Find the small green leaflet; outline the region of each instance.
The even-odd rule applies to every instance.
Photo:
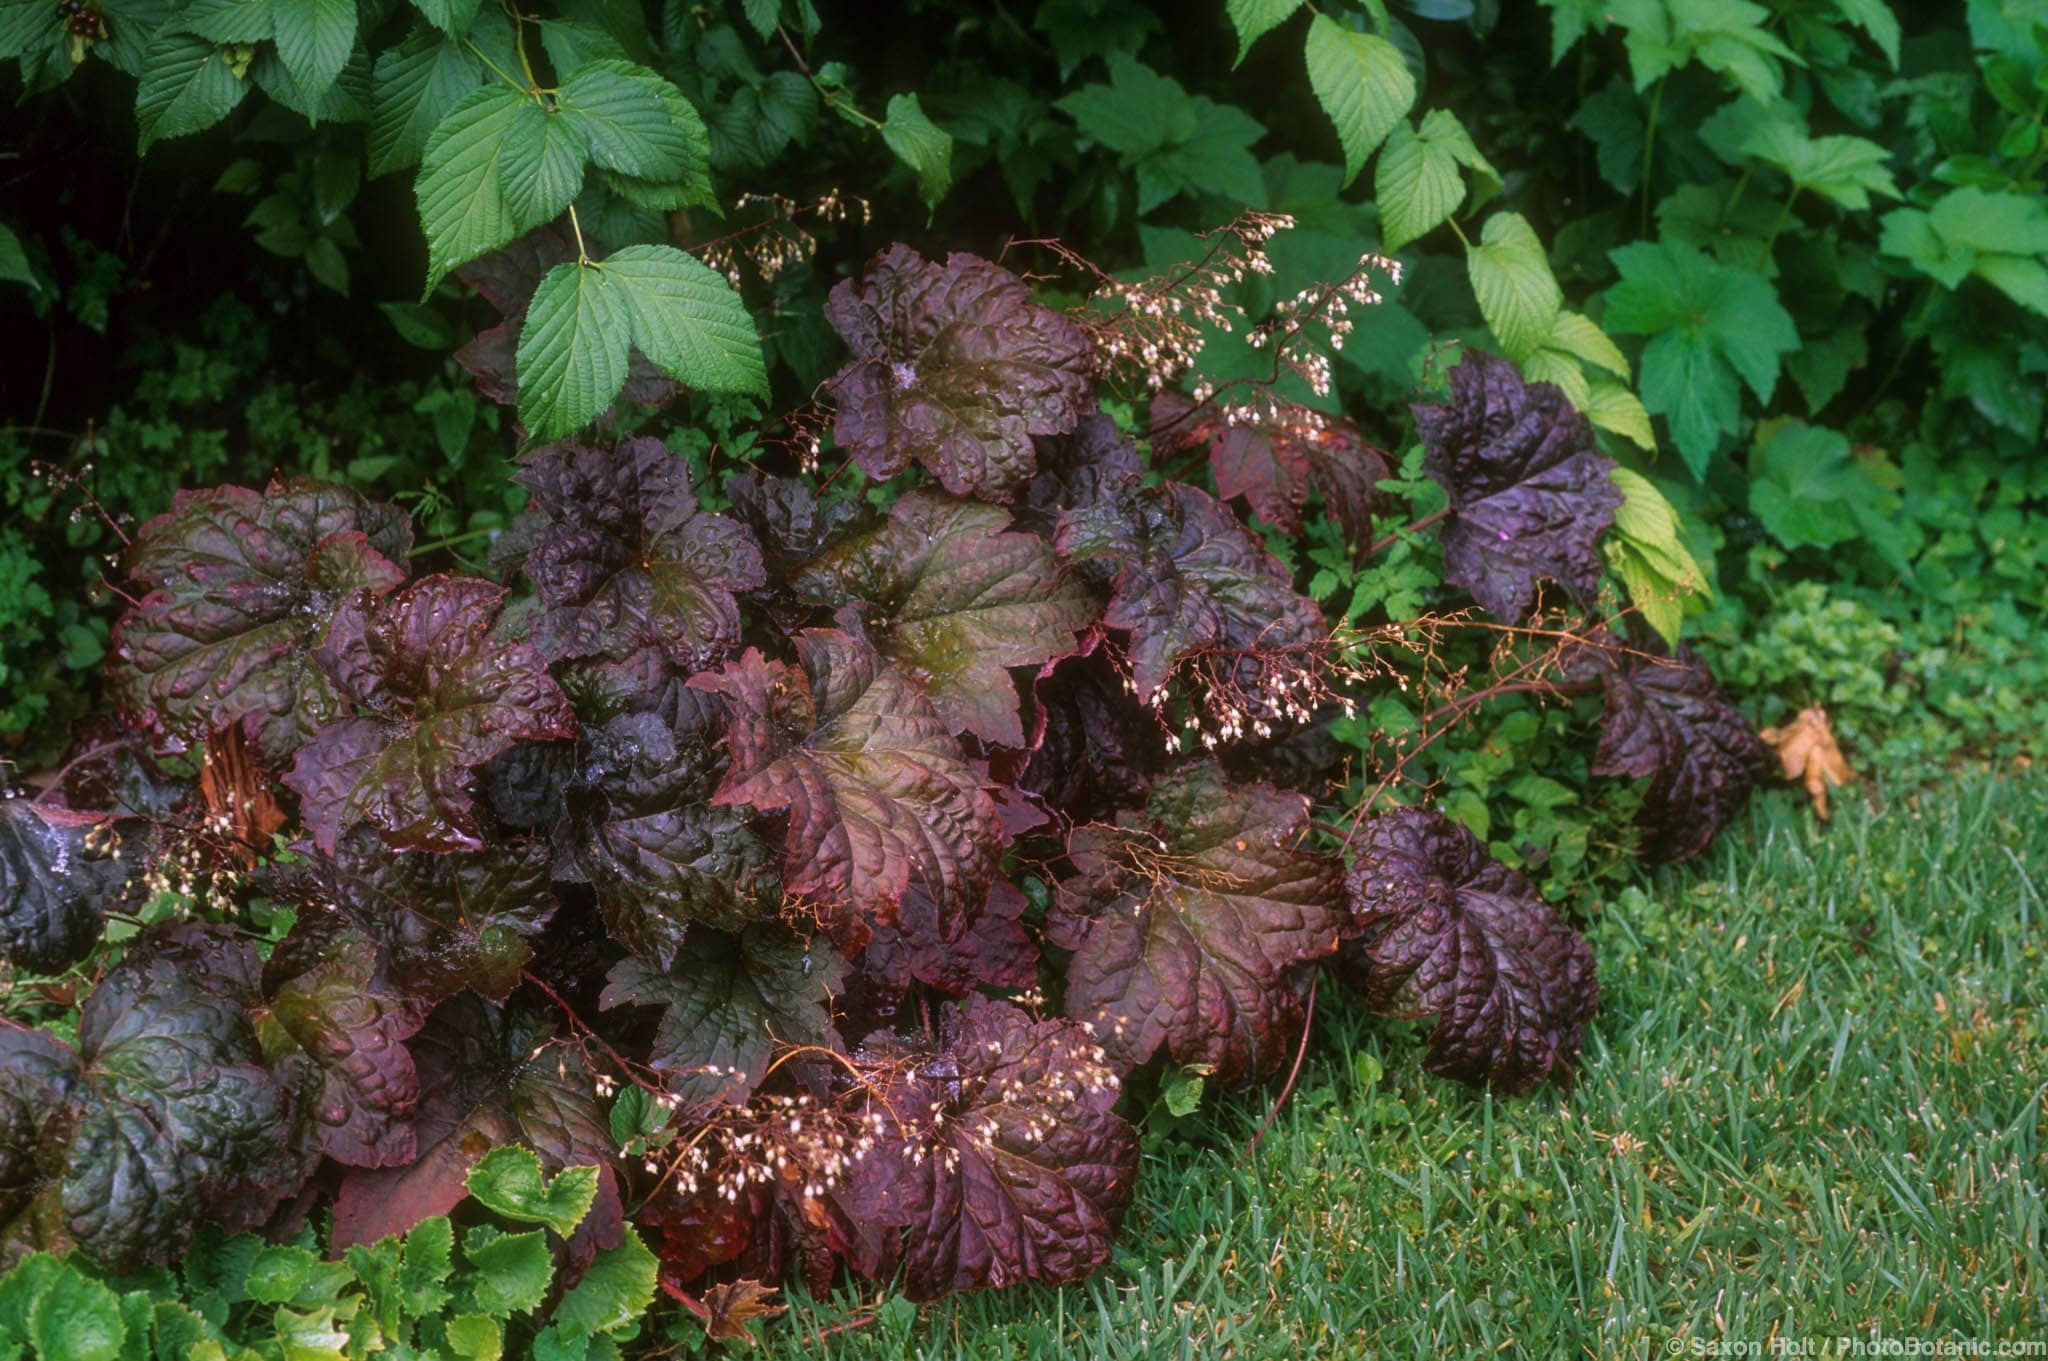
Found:
[[[446,39],[430,29],[418,28],[378,56],[375,67],[368,146],[370,175],[377,176],[417,164],[434,129],[484,79],[484,67],[457,41]]]
[[[356,0],[269,0],[274,15],[276,50],[305,103],[316,104],[335,82],[349,57],[357,31]]]
[[[1849,21],[1864,29],[1883,53],[1891,66],[1896,70],[1900,59],[1901,27],[1890,0],[1835,0],[1837,10]]]
[[[0,225],[0,281],[17,282],[24,285],[33,293],[42,293],[48,287],[29,260],[19,237],[10,228]]]
[[[517,351],[520,416],[532,438],[556,438],[582,428],[608,408],[623,386],[630,350],[637,347],[649,360],[689,386],[705,391],[767,395],[766,370],[753,321],[728,281],[692,257],[669,246],[623,248],[601,263],[567,263],[550,270],[534,295]]]
[[[489,1225],[472,1227],[463,1238],[463,1253],[472,1268],[468,1304],[475,1312],[501,1319],[514,1312],[535,1310],[545,1299],[553,1274],[553,1259],[543,1229],[508,1235]]]
[[[1467,247],[1468,271],[1483,317],[1507,356],[1518,363],[1542,347],[1556,325],[1563,298],[1539,239],[1526,220],[1516,213],[1498,212],[1487,220],[1479,243]]]
[[[1240,64],[1258,38],[1283,22],[1301,7],[1303,0],[1226,0],[1226,10],[1239,38],[1238,50],[1234,64]]]
[[[1868,210],[1872,193],[1892,199],[1900,196],[1886,163],[1891,154],[1882,146],[1863,138],[1851,136],[1810,137],[1792,118],[1774,118],[1760,126],[1744,143],[1743,150],[1782,171],[1801,190],[1816,193],[1841,207],[1855,211]]]
[[[1442,223],[1455,212],[1465,193],[1461,164],[1497,183],[1498,174],[1475,146],[1458,118],[1447,110],[1433,110],[1425,115],[1418,130],[1412,132],[1404,123],[1396,126],[1376,167],[1375,194],[1381,216],[1384,250],[1393,252]]]
[[[1616,513],[1612,535],[1604,548],[1646,621],[1673,647],[1677,643],[1687,595],[1711,599],[1712,591],[1701,568],[1681,537],[1678,514],[1655,484],[1632,470],[1616,466],[1609,475],[1625,499]]]
[[[171,20],[167,27],[194,34],[219,44],[252,43],[270,40],[276,35],[271,0],[195,0]]]
[[[544,1224],[566,1239],[572,1235],[597,1198],[599,1170],[595,1165],[568,1166],[551,1179],[544,1175],[537,1155],[526,1147],[514,1145],[493,1149],[468,1172],[466,1182],[470,1194],[486,1208],[504,1218],[519,1222]]]
[[[502,163],[509,137],[522,107],[532,104],[528,95],[502,84],[491,84],[472,92],[437,126],[427,142],[415,191],[429,252],[429,268],[423,300],[452,268],[510,241],[520,230],[502,189]]]
[[[555,219],[573,202],[582,189],[588,146],[581,131],[566,111],[549,112],[535,102],[527,101],[514,114],[500,166],[504,197],[516,223],[541,224]]]
[[[1345,157],[1347,186],[1412,105],[1417,94],[1414,79],[1398,49],[1386,37],[1349,30],[1327,16],[1318,13],[1307,33],[1305,53],[1311,88],[1335,126]]]
[[[199,131],[216,124],[237,106],[247,91],[247,83],[235,75],[224,51],[202,37],[165,30],[154,36],[146,53],[136,97],[139,153],[146,153],[155,142]]]
[[[886,120],[881,127],[881,135],[896,158],[916,174],[921,197],[928,207],[935,207],[949,189],[952,181],[951,160],[953,141],[950,135],[932,123],[924,113],[915,92],[892,96],[886,107]]]
[[[2032,311],[2048,316],[2048,208],[2038,196],[1986,191],[1974,186],[1949,191],[1928,210],[1904,207],[1885,216],[1879,248],[1884,254],[1902,257],[1946,288],[1953,289],[1973,273]]]
[[[1249,147],[1263,135],[1265,128],[1240,109],[1190,94],[1177,82],[1120,53],[1108,59],[1111,83],[1086,85],[1054,102],[1090,137],[1121,156],[1133,168],[1138,190],[1138,211],[1142,216],[1179,195],[1217,194],[1232,200],[1239,206],[1263,204],[1265,198],[1262,172]]]
[[[1625,384],[1611,379],[1596,377],[1589,382],[1588,402],[1583,412],[1595,426],[1628,439],[1647,452],[1656,452],[1657,443],[1649,414],[1642,402]]]

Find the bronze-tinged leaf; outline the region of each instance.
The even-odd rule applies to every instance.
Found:
[[[343,487],[298,480],[260,492],[234,486],[179,493],[170,511],[143,526],[128,549],[125,567],[148,592],[116,625],[109,669],[110,692],[122,710],[173,738],[194,746],[220,728],[246,722],[269,761],[287,759],[320,726],[345,712],[345,701],[311,656],[338,607],[357,592],[386,593],[403,581],[411,534],[404,512],[372,502]]]
[[[1597,1008],[1599,995],[1593,956],[1585,941],[1521,876],[1492,858],[1466,828],[1432,811],[1409,809],[1374,817],[1362,825],[1346,886],[1357,936],[1344,944],[1339,970],[1379,1012],[1408,1019],[1435,1018],[1426,1065],[1432,1071],[1475,1086],[1490,1085],[1507,1095],[1526,1091],[1549,1076],[1570,1083],[1581,1046],[1583,1026]]]
[[[876,928],[859,961],[862,974],[898,998],[914,979],[949,995],[965,995],[983,986],[1020,989],[1032,987],[1038,980],[1039,949],[1021,922],[1028,902],[1021,891],[1000,876],[992,882],[985,905],[963,916],[942,918],[931,898],[915,887],[906,893],[895,924]]]
[[[476,850],[483,845],[470,791],[475,770],[519,739],[565,738],[577,734],[573,711],[539,655],[530,646],[500,641],[491,632],[505,589],[477,579],[441,575],[423,578],[375,605],[342,614],[320,651],[322,664],[371,714],[329,722],[299,754],[284,782],[300,796],[303,819],[320,849],[332,852],[343,833],[364,822],[378,829],[395,849]]]
[[[1277,400],[1253,409],[1227,410],[1168,391],[1155,398],[1152,409],[1155,448],[1191,448],[1207,442],[1218,493],[1225,500],[1242,495],[1260,517],[1288,534],[1300,532],[1308,494],[1314,489],[1351,544],[1370,541],[1373,513],[1381,502],[1376,486],[1391,474],[1387,454],[1369,444],[1354,424],[1294,403]]]
[[[774,1302],[778,1287],[753,1280],[742,1279],[714,1284],[705,1293],[701,1301],[707,1313],[704,1324],[707,1336],[715,1341],[740,1341],[751,1347],[759,1341],[749,1326],[757,1320],[769,1320],[786,1312],[786,1306]]]
[[[1007,667],[1038,667],[1077,650],[1077,634],[1095,621],[1097,605],[1080,583],[1069,578],[1045,543],[1035,535],[1008,531],[1010,515],[995,507],[926,491],[912,491],[896,502],[887,521],[872,532],[844,541],[799,573],[793,584],[800,595],[814,603],[841,608],[841,623],[865,636],[884,657],[915,670],[924,680],[932,705],[956,731],[971,732],[985,741],[1018,748],[1025,744],[1015,685]]]
[[[1802,710],[1791,723],[1781,728],[1766,728],[1759,737],[1776,752],[1786,779],[1801,782],[1822,822],[1830,821],[1830,790],[1855,781],[1855,775],[1836,741],[1825,709],[1817,706]]]
[[[1340,862],[1307,846],[1308,804],[1304,797],[1260,785],[1230,786],[1212,764],[1182,770],[1158,783],[1143,809],[1075,831],[1069,853],[1078,873],[1061,885],[1047,931],[1052,942],[1074,951],[1066,982],[1066,1013],[1092,1029],[1117,1067],[1125,1072],[1164,1052],[1180,1065],[1206,1064],[1220,1083],[1268,1076],[1292,1052],[1303,1021],[1300,965],[1335,952],[1345,923]]]
[[[636,436],[609,450],[570,445],[551,446],[529,457],[519,478],[548,520],[536,533],[524,566],[544,606],[533,621],[533,643],[550,658],[625,657],[646,650],[659,651],[677,666],[694,669],[716,664],[739,639],[738,594],[766,582],[760,550],[744,525],[701,509],[684,460],[653,438]]]
[[[933,707],[922,683],[901,667],[886,663],[870,644],[839,631],[819,629],[797,635],[802,668],[765,659],[752,648],[719,671],[691,678],[691,687],[724,696],[732,712],[726,740],[731,765],[712,802],[789,813],[782,875],[784,891],[810,899],[845,952],[859,949],[873,923],[892,921],[905,892],[916,883],[948,912],[961,912],[987,889],[1003,837],[997,809],[979,774]]]
[[[952,493],[1000,501],[1032,475],[1036,465],[1032,438],[1072,431],[1091,399],[1095,378],[1088,334],[1073,321],[1031,302],[1023,280],[986,260],[959,252],[936,264],[898,243],[869,261],[859,281],[843,280],[831,292],[825,314],[856,356],[826,384],[838,406],[833,434],[867,472],[878,478],[890,478],[915,461]]]
[[[368,936],[353,934],[332,942],[316,967],[279,985],[271,999],[271,1016],[317,1067],[312,1109],[322,1151],[344,1165],[380,1168],[412,1162],[416,1152],[412,1118],[420,1092],[414,1061],[404,1041],[420,1029],[429,1006],[388,987],[379,976],[379,949]]]
[[[868,1053],[881,1067],[871,1116],[877,1146],[854,1167],[847,1198],[860,1220],[900,1228],[904,1293],[923,1301],[957,1291],[1004,1287],[1029,1280],[1052,1284],[1079,1280],[1107,1261],[1114,1233],[1134,1190],[1139,1154],[1135,1130],[1113,1112],[1119,1085],[1087,1031],[1062,1019],[1039,1021],[1009,1003],[978,997],[948,1006],[938,1019],[943,1042],[935,1052],[885,1044]]]
[[[1604,566],[1596,542],[1610,526],[1624,499],[1609,477],[1615,463],[1598,452],[1590,424],[1555,384],[1525,382],[1512,362],[1469,349],[1450,375],[1451,401],[1447,404],[1418,404],[1413,408],[1425,452],[1425,470],[1449,495],[1451,513],[1441,532],[1448,583],[1464,588],[1494,617],[1515,625],[1525,621],[1534,605],[1537,581],[1554,580],[1581,606],[1593,602]]]

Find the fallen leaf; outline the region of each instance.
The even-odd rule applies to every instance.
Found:
[[[1856,778],[1836,742],[1826,711],[1818,706],[1802,710],[1793,721],[1781,728],[1764,729],[1760,737],[1777,752],[1786,779],[1802,782],[1823,822],[1830,819],[1829,789],[1851,782]]]
[[[785,1306],[771,1302],[778,1288],[755,1280],[741,1279],[714,1285],[703,1295],[703,1303],[708,1313],[704,1323],[707,1335],[716,1341],[742,1341],[751,1347],[758,1341],[747,1325],[755,1319],[768,1319],[785,1312]]]

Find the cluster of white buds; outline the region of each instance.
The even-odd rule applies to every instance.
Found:
[[[813,258],[819,245],[816,236],[801,224],[805,219],[839,224],[857,216],[864,226],[870,218],[870,206],[867,199],[833,188],[814,201],[802,202],[777,194],[744,193],[735,202],[735,212],[742,215],[749,209],[766,209],[765,219],[701,246],[701,257],[708,266],[725,276],[736,290],[748,271],[769,282],[789,268]]]

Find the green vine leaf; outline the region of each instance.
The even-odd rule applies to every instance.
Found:
[[[375,64],[368,152],[371,177],[410,167],[419,162],[434,128],[485,78],[482,66],[459,42],[447,39],[430,29],[422,27],[379,55]]]
[[[354,46],[358,23],[355,0],[269,0],[274,16],[277,52],[304,102],[318,102],[336,82]]]
[[[928,207],[935,207],[946,194],[952,183],[951,157],[954,139],[926,116],[915,92],[892,96],[886,107],[886,119],[880,129],[883,139],[897,159],[916,174],[921,197]]]

